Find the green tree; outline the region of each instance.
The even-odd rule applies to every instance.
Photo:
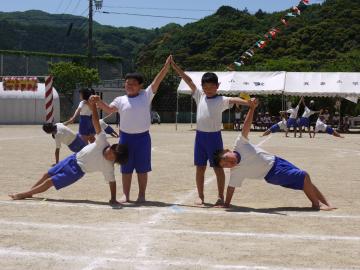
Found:
[[[91,85],[100,81],[99,75],[97,70],[92,68],[88,68],[81,65],[70,62],[57,62],[59,63],[50,64],[50,73],[54,78],[54,85],[57,90],[61,93],[71,98],[74,90],[76,89],[76,84],[80,84],[87,87],[91,87]]]

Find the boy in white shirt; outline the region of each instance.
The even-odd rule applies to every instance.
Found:
[[[306,106],[304,99],[302,99],[302,102],[304,106],[304,111],[302,116],[299,121],[299,125],[300,139],[302,136],[302,128],[304,127],[308,129],[308,133],[310,137],[311,138],[312,138],[310,130],[310,116],[314,114],[319,113],[319,111],[316,111],[312,110],[312,109],[314,105],[314,101],[312,100],[311,99],[309,107]]]
[[[291,114],[290,115],[287,121],[287,129],[285,135],[287,137],[288,137],[288,133],[291,127],[295,128],[294,129],[294,137],[296,137],[297,131],[297,116],[300,105],[303,99],[303,97],[302,96],[297,106],[295,108],[295,105],[292,105],[292,108],[291,108],[286,111],[282,111],[280,112],[285,112],[289,114]]]
[[[119,143],[128,145],[129,151],[129,161],[121,166],[123,189],[123,195],[120,202],[130,202],[130,191],[133,171],[136,171],[138,177],[139,191],[136,203],[143,203],[146,201],[145,196],[148,178],[148,174],[151,170],[151,140],[149,130],[151,125],[150,112],[152,99],[156,94],[161,82],[165,77],[170,67],[170,62],[171,56],[169,56],[161,70],[150,85],[144,90],[142,90],[144,80],[142,75],[138,73],[127,74],[125,78],[125,85],[126,95],[115,98],[109,105],[104,102],[97,95],[97,104],[100,109],[104,110],[108,114],[116,112],[120,113],[120,138]]]
[[[281,186],[292,189],[299,190],[303,190],[311,202],[314,209],[321,210],[335,210],[312,182],[308,173],[296,167],[291,163],[265,151],[259,147],[250,143],[248,137],[252,122],[255,109],[258,104],[256,100],[252,98],[252,103],[243,127],[242,133],[237,139],[235,143],[235,147],[233,151],[228,149],[217,152],[214,156],[215,164],[223,168],[231,168],[229,185],[227,191],[225,205],[226,208],[230,207],[231,200],[236,187],[240,187],[245,179],[260,179],[264,178],[268,183]]]
[[[96,133],[96,141],[84,147],[81,151],[66,158],[56,165],[48,170],[37,183],[28,191],[9,195],[12,199],[17,200],[28,198],[35,194],[38,194],[44,192],[53,186],[58,190],[75,183],[87,173],[99,171],[103,173],[105,180],[109,184],[111,195],[110,204],[118,204],[116,197],[116,185],[114,171],[114,163],[123,164],[127,162],[128,156],[128,150],[126,145],[116,144],[110,145],[106,139],[106,135],[101,129],[99,119],[95,102],[88,103],[92,110],[92,120]]]
[[[313,138],[315,138],[315,134],[319,132],[319,131],[326,132],[327,134],[335,136],[335,137],[344,138],[343,136],[342,136],[335,130],[331,127],[329,125],[325,124],[325,118],[321,111],[320,110],[320,114],[317,120],[315,128],[313,132]]]
[[[47,134],[51,134],[54,139],[55,139],[56,145],[55,155],[56,165],[59,161],[59,156],[60,152],[61,144],[63,144],[67,145],[70,150],[75,153],[79,152],[81,150],[87,145],[82,139],[79,134],[75,134],[72,130],[61,123],[45,123],[42,128]]]
[[[90,143],[94,142],[95,138],[94,136],[95,134],[95,130],[91,119],[92,117],[92,113],[88,100],[95,92],[93,89],[89,89],[85,88],[86,89],[81,89],[79,92],[81,101],[80,102],[77,109],[76,110],[73,115],[69,120],[64,123],[64,125],[67,125],[73,123],[78,115],[80,115],[79,122],[79,133],[82,138],[86,143]]]
[[[202,90],[198,89],[189,76],[184,73],[176,63],[172,59],[171,63],[173,68],[188,85],[192,91],[192,95],[196,102],[197,106],[197,124],[194,153],[194,161],[196,168],[196,181],[199,199],[195,201],[196,205],[204,205],[204,177],[208,161],[213,168],[217,178],[218,192],[218,198],[215,205],[222,205],[224,202],[225,176],[223,168],[215,167],[213,161],[213,156],[216,151],[223,149],[223,143],[221,134],[222,122],[222,112],[230,108],[233,104],[244,105],[248,105],[250,102],[240,98],[231,98],[217,95],[217,91],[219,87],[218,79],[215,73],[205,73],[202,78]]]
[[[286,113],[284,113],[280,112],[280,116],[282,117],[282,120],[278,122],[279,123],[273,125],[267,130],[263,133],[261,137],[269,135],[269,134],[279,132],[281,130],[287,131],[287,117]]]

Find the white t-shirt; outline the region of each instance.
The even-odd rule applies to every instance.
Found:
[[[278,122],[277,124],[280,128],[282,130],[287,130],[287,122],[285,118],[283,118],[282,121]]]
[[[235,142],[235,146],[234,151],[238,152],[241,157],[240,163],[236,166],[230,170],[230,179],[229,186],[234,187],[240,187],[245,179],[263,179],[268,173],[272,167],[275,160],[275,156],[252,144],[245,138],[240,135]]]
[[[295,107],[297,108],[292,108],[288,110],[287,109],[287,113],[291,114],[290,115],[289,119],[290,118],[296,119],[297,117],[298,112],[299,108],[299,104],[298,106]]]
[[[105,130],[109,125],[102,119],[100,119],[99,122],[102,130]]]
[[[120,130],[126,133],[134,134],[146,132],[150,129],[151,122],[150,111],[151,103],[154,95],[151,84],[146,90],[141,90],[138,96],[134,97],[130,97],[126,95],[118,97],[114,99],[110,106],[117,108],[120,115]]]
[[[222,112],[230,108],[229,104],[230,98],[222,96],[216,96],[209,99],[202,90],[196,89],[193,95],[193,97],[197,105],[197,130],[205,132],[216,132],[221,130],[222,126]]]
[[[308,118],[316,112],[314,111],[313,111],[306,106],[305,105],[304,111],[302,117],[307,118]]]
[[[104,176],[106,181],[111,182],[115,182],[114,167],[114,162],[109,161],[105,159],[103,155],[103,151],[109,144],[106,138],[106,135],[103,131],[99,134],[95,135],[95,142],[84,147],[81,151],[76,154],[77,163],[85,173],[96,172],[102,172]]]
[[[57,132],[54,137],[55,137],[56,148],[61,148],[61,144],[63,143],[67,145],[69,145],[74,141],[76,137],[76,132],[75,134],[72,130],[61,123],[57,123],[56,125],[57,129]]]
[[[319,118],[318,117],[315,128],[315,132],[316,132],[320,131],[325,132],[328,126]]]
[[[78,108],[82,109],[80,111],[80,115],[92,116],[90,115],[92,115],[92,111],[90,107],[88,105],[83,99],[79,104]]]

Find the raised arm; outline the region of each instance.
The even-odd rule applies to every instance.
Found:
[[[105,102],[101,100],[100,96],[96,95],[93,95],[91,96],[93,101],[96,102],[97,107],[102,110],[106,112],[107,114],[112,115],[110,114],[114,113],[118,112],[118,110],[115,106],[111,106],[109,105]]]
[[[80,114],[81,108],[77,108],[72,117],[67,121],[63,123],[65,126],[66,126],[73,123],[78,115]]]
[[[250,107],[245,120],[244,123],[242,131],[242,136],[248,139],[248,135],[251,129],[252,121],[253,123],[253,118],[255,110],[258,105],[258,100],[256,99],[251,99],[250,103]]]
[[[187,75],[185,73],[174,61],[172,57],[171,60],[171,64],[174,69],[179,76],[183,79],[190,88],[192,92],[192,94],[196,91],[197,87],[196,86],[193,82],[191,78]]]
[[[246,100],[241,98],[236,97],[232,97],[231,99],[230,97],[229,104],[235,104],[239,105],[250,106],[251,102],[250,100]]]
[[[89,99],[89,105],[92,111],[92,121],[96,134],[100,134],[102,130],[100,125],[98,111],[97,112],[96,99],[97,101],[96,97],[91,96]]]
[[[300,106],[301,103],[303,103],[305,107],[304,97],[302,96],[299,101],[299,102],[297,106]]]
[[[171,54],[166,60],[165,64],[164,65],[160,71],[154,79],[151,85],[152,86],[152,90],[155,95],[157,91],[160,85],[160,84],[163,80],[168,72],[170,67],[170,63],[172,58]]]

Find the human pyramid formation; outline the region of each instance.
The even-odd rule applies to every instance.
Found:
[[[302,130],[306,128],[310,137],[311,138],[315,138],[315,134],[320,131],[325,132],[336,137],[343,138],[339,133],[330,126],[325,123],[325,115],[323,114],[324,110],[316,111],[314,109],[314,100],[310,101],[310,105],[308,106],[306,105],[303,97],[302,97],[297,105],[292,104],[292,107],[286,111],[280,111],[280,115],[282,120],[272,126],[264,132],[262,136],[266,136],[272,133],[278,132],[281,130],[285,131],[285,136],[288,137],[288,133],[291,127],[294,129],[294,137],[296,137],[297,132],[297,128],[299,128],[300,138],[302,137]],[[311,131],[310,126],[310,116],[315,114],[319,114],[313,131]],[[301,103],[304,107],[304,112],[300,118],[298,118],[298,113]]]
[[[215,204],[216,207],[230,208],[233,194],[236,187],[240,187],[244,179],[265,179],[268,183],[296,190],[303,190],[312,204],[312,208],[319,210],[330,210],[335,209],[312,182],[308,173],[298,168],[289,162],[275,155],[269,153],[249,142],[249,135],[255,110],[258,105],[258,100],[254,98],[247,100],[236,97],[227,97],[218,95],[219,82],[216,74],[207,72],[202,76],[202,89],[198,89],[190,77],[185,74],[170,55],[161,70],[150,85],[143,91],[143,76],[138,73],[127,74],[125,83],[126,95],[115,98],[112,103],[106,104],[100,97],[85,91],[81,92],[82,100],[74,115],[66,124],[73,122],[76,115],[80,114],[79,136],[62,124],[45,124],[43,129],[54,136],[59,149],[61,143],[68,145],[70,150],[76,152],[59,162],[57,152],[57,164],[50,168],[34,186],[28,191],[8,195],[15,200],[29,198],[36,194],[41,193],[53,187],[58,190],[76,182],[87,173],[99,171],[103,173],[105,179],[109,184],[111,195],[109,203],[113,205],[130,202],[130,190],[133,172],[137,172],[139,189],[137,203],[146,203],[145,195],[148,179],[148,174],[151,170],[151,140],[149,132],[150,124],[150,109],[152,100],[157,91],[159,86],[171,67],[176,71],[179,75],[191,88],[193,97],[197,104],[197,127],[195,140],[194,161],[196,168],[196,182],[198,193],[198,199],[195,204],[204,205],[204,177],[208,160],[216,175],[218,190],[218,199]],[[241,105],[249,107],[242,131],[235,142],[235,146],[232,150],[224,149],[221,132],[222,122],[222,113],[234,104]],[[117,112],[121,115],[119,143],[110,145],[100,122],[97,109],[101,109],[109,114]],[[123,194],[122,198],[117,202],[114,169],[114,163],[120,164],[122,176]],[[224,168],[230,168],[230,180],[224,200],[225,178]],[[115,136],[116,132],[109,132]]]

